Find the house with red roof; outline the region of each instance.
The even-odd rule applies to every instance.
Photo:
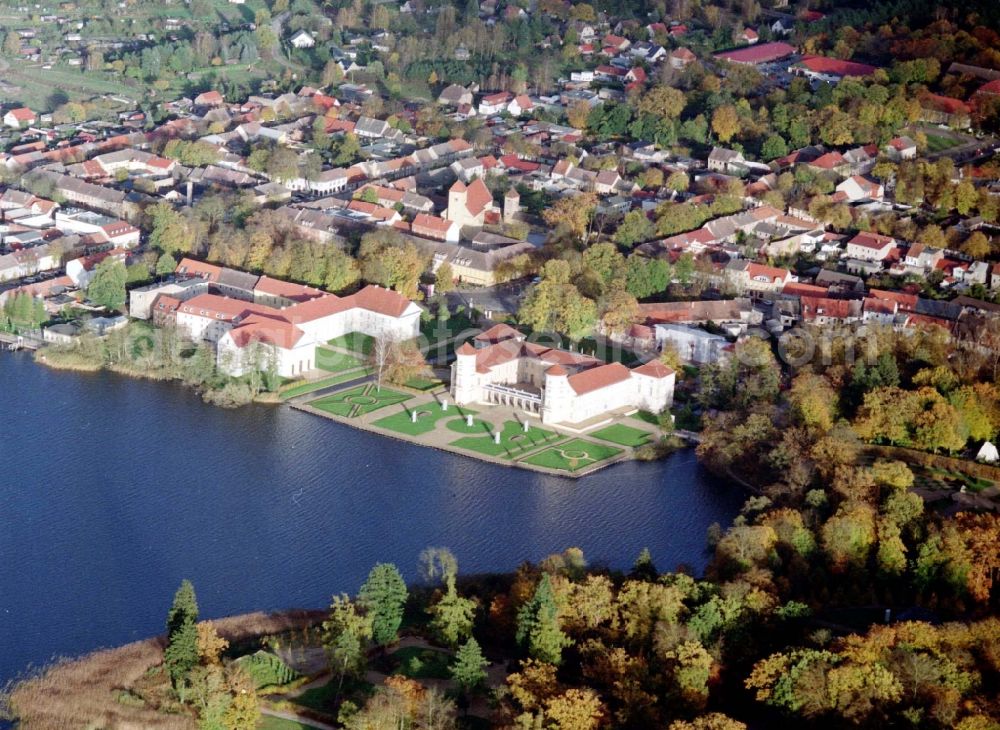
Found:
[[[878,182],[859,175],[855,175],[848,178],[836,186],[836,191],[844,194],[844,198],[849,202],[854,202],[862,200],[881,201],[884,197],[884,186]]]
[[[486,95],[481,98],[478,107],[478,113],[481,115],[494,115],[502,113],[507,107],[513,97],[511,93],[507,91]]]
[[[415,216],[411,225],[411,231],[414,235],[435,240],[457,243],[460,239],[461,226],[457,223],[435,216],[422,213]]]
[[[839,151],[831,151],[823,154],[809,162],[805,163],[808,166],[819,172],[827,172],[836,174],[845,177],[851,172],[849,163]]]
[[[741,259],[733,259],[725,266],[724,275],[727,282],[741,292],[764,294],[780,292],[787,282],[797,281],[797,277],[787,269],[769,266]]]
[[[754,29],[750,28],[745,28],[743,32],[740,37],[746,43],[751,45],[757,43],[759,39],[759,35]]]
[[[640,408],[657,414],[672,404],[675,379],[675,372],[656,359],[631,369],[619,363],[606,363],[592,356],[529,342],[522,333],[506,325],[498,325],[456,349],[456,360],[452,366],[451,391],[457,405],[480,403],[505,405],[538,415],[543,423],[577,424],[598,419],[616,410]]]
[[[518,117],[525,113],[530,111],[534,108],[534,104],[526,94],[521,94],[517,96],[508,104],[507,109],[512,116]]]
[[[218,90],[211,90],[202,93],[196,96],[193,101],[194,106],[203,107],[216,107],[224,105],[224,97]]]
[[[696,60],[695,54],[687,48],[681,47],[676,49],[669,54],[669,62],[671,67],[679,70],[684,68]]]
[[[887,261],[896,241],[891,237],[871,232],[861,231],[847,243],[846,252],[847,257],[867,261]]]
[[[16,129],[24,129],[36,123],[37,119],[37,115],[31,110],[25,107],[11,109],[3,115],[3,123],[8,127]]]

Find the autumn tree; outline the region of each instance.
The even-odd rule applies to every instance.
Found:
[[[363,675],[366,664],[366,645],[373,635],[373,616],[359,612],[357,606],[345,595],[333,596],[328,618],[323,624],[323,644],[330,662],[331,667],[338,678],[338,696],[345,678]]]
[[[735,135],[739,132],[740,126],[739,118],[736,109],[733,105],[726,104],[717,107],[713,113],[711,121],[711,128],[721,142],[726,143]]]
[[[550,207],[544,210],[542,215],[546,223],[555,231],[556,235],[568,236],[577,240],[586,241],[589,226],[597,201],[596,195],[592,193],[583,193],[561,198]]]

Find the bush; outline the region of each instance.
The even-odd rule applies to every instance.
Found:
[[[289,683],[301,676],[274,654],[261,650],[256,653],[239,658],[235,663],[243,669],[254,682],[257,689],[268,686],[281,686]]]

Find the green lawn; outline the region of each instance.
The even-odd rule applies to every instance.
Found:
[[[410,388],[421,391],[429,391],[443,385],[443,381],[435,378],[430,378],[417,376],[409,379],[402,384]]]
[[[322,379],[301,383],[285,390],[280,393],[281,399],[287,399],[295,397],[335,385],[368,375],[371,371],[365,367],[344,372]]]
[[[938,152],[958,145],[959,143],[950,137],[942,135],[931,134],[927,134],[928,150],[930,152]]]
[[[338,416],[354,418],[389,406],[399,404],[415,396],[388,389],[384,387],[379,391],[374,383],[367,383],[362,385],[312,401],[309,405]]]
[[[574,472],[620,454],[621,450],[607,445],[576,438],[553,446],[522,460],[523,463],[560,470]]]
[[[366,355],[371,353],[374,345],[374,338],[359,332],[352,332],[328,341],[329,345],[352,351],[359,354]]]
[[[495,443],[493,435],[463,437],[451,443],[451,445],[490,456],[512,459],[525,452],[560,439],[557,433],[532,426],[526,434],[521,424],[516,421],[508,421],[503,424],[500,434],[500,444]]]
[[[416,436],[428,433],[434,430],[441,419],[449,417],[460,417],[464,418],[466,414],[473,414],[477,411],[458,407],[450,404],[447,411],[443,410],[440,403],[435,402],[412,407],[404,406],[404,410],[374,422],[373,425],[409,435]],[[415,423],[412,419],[412,413],[415,409],[418,415]]]
[[[490,434],[492,431],[492,424],[483,420],[474,418],[471,426],[467,425],[467,420],[464,418],[456,418],[448,421],[446,425],[449,430],[463,434],[472,434],[477,435]]]
[[[652,425],[659,425],[658,416],[648,411],[641,410],[632,415],[633,418]]]
[[[290,720],[267,715],[262,715],[256,727],[256,730],[314,730],[314,726],[304,724]]]
[[[323,713],[334,713],[338,686],[338,680],[334,677],[327,684],[307,690],[297,697],[289,698],[292,703]],[[341,694],[341,699],[351,699],[360,705],[364,705],[364,698],[371,695],[374,691],[374,687],[370,682],[345,679]]]
[[[414,646],[400,649],[389,656],[397,665],[392,673],[405,676],[411,679],[447,679],[451,677],[450,668],[452,658],[450,654],[444,651]]]
[[[357,357],[335,350],[323,347],[316,347],[316,368],[335,373],[357,368],[363,365],[362,361]]]
[[[630,427],[620,424],[614,424],[591,433],[590,436],[606,441],[625,446],[636,447],[648,442],[652,435],[647,431]]]

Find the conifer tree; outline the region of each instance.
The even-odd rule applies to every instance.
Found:
[[[198,608],[193,585],[185,578],[177,591],[167,617],[167,646],[164,653],[164,660],[173,685],[183,702],[183,687],[186,676],[198,663],[199,659],[197,622],[198,616]]]
[[[485,668],[489,663],[484,657],[478,642],[471,636],[467,642],[460,647],[456,653],[455,662],[452,666],[451,671],[452,677],[465,694],[483,686],[487,677]]]
[[[378,645],[385,646],[396,640],[399,627],[402,621],[404,609],[408,594],[406,585],[398,569],[392,564],[377,564],[371,571],[358,596],[359,602],[366,610],[372,620],[373,638]]]
[[[518,614],[516,640],[522,644],[526,644],[530,656],[541,661],[557,665],[561,663],[561,650],[571,642],[559,625],[556,605],[548,573],[542,575],[532,598],[522,606]]]

